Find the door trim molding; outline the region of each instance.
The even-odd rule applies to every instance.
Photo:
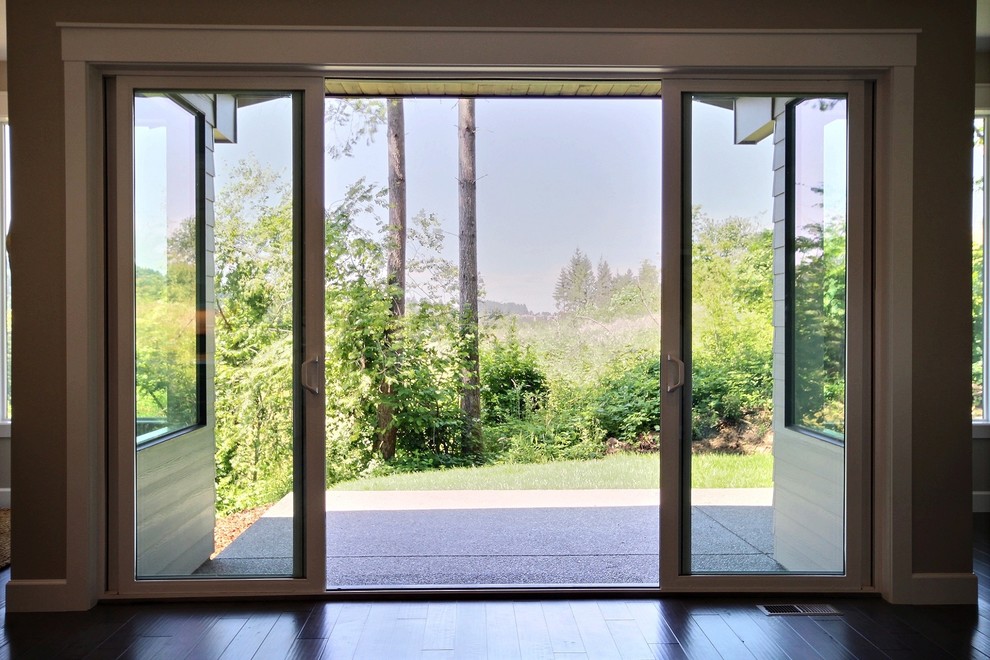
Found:
[[[911,364],[903,357],[891,368],[893,356],[911,356],[910,307],[914,89],[917,30],[720,30],[476,29],[148,25],[60,23],[64,84],[66,273],[66,417],[74,422],[65,429],[68,465],[66,517],[67,556],[66,593],[61,607],[86,608],[106,593],[106,378],[103,241],[105,202],[103,198],[103,74],[108,71],[192,75],[193,67],[240,78],[259,71],[299,76],[336,72],[441,76],[454,72],[489,70],[520,77],[594,71],[596,76],[652,73],[664,80],[702,68],[720,73],[721,78],[789,72],[793,76],[871,74],[878,77],[877,141],[888,157],[877,163],[878,281],[878,318],[887,309],[897,314],[877,327],[877,344],[886,339],[885,354],[878,353],[876,418],[875,559],[879,586],[885,595],[911,580]],[[48,582],[15,578],[10,584],[9,612],[36,608],[33,592]],[[789,53],[785,69],[780,53]]]

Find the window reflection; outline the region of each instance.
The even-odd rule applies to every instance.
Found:
[[[793,240],[791,259],[791,367],[793,371],[790,422],[836,439],[844,438],[846,278],[846,104],[845,100],[817,98],[800,101],[792,106],[793,190],[791,204]]]
[[[136,96],[135,101],[134,147],[135,151],[135,225],[134,229],[135,281],[136,431],[140,443],[199,423],[199,384],[197,361],[197,340],[199,333],[197,317],[197,237],[196,168],[188,165],[196,162],[197,118],[170,98],[162,96]]]

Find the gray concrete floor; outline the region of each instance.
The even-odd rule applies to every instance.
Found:
[[[327,512],[327,587],[454,585],[656,585],[659,581],[659,512],[657,504],[642,504],[642,493],[628,497],[629,491],[612,491],[616,506],[611,506],[606,491],[590,502],[587,493],[572,495],[574,506],[569,506],[567,493],[548,491],[518,491],[502,494],[506,506],[485,507],[469,501],[478,493],[447,493],[420,507],[411,493],[401,505],[402,494],[350,494],[355,503]],[[761,503],[768,498],[728,495],[705,498],[713,504],[692,507],[692,571],[697,572],[776,572],[782,569],[773,559],[772,507]],[[281,502],[223,551],[196,572],[201,575],[290,575],[292,571],[292,506]],[[731,505],[733,499],[761,504]]]

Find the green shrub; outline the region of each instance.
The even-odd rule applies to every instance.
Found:
[[[719,427],[736,424],[749,416],[771,408],[772,398],[772,355],[768,345],[764,351],[753,345],[743,344],[724,354],[706,353],[696,354],[692,372],[692,432],[695,439],[703,437]]]
[[[480,354],[482,421],[486,424],[497,424],[513,419],[522,419],[544,403],[549,387],[547,380],[539,366],[531,348],[521,346],[513,329],[506,340],[493,338]]]
[[[619,364],[614,366],[597,387],[593,405],[596,419],[607,436],[626,441],[636,441],[641,435],[658,433],[660,429],[660,360],[656,351],[645,351],[633,354]]]

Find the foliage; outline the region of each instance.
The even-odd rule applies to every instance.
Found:
[[[482,421],[486,424],[506,422],[510,419],[522,419],[529,413],[540,407],[545,400],[549,387],[546,377],[542,372],[532,349],[521,345],[514,330],[507,339],[501,340],[493,336],[481,353],[481,379]]]
[[[459,331],[456,266],[443,257],[444,234],[438,217],[421,211],[408,227],[407,306],[404,317],[392,316],[393,289],[385,278],[389,234],[380,220],[374,229],[365,229],[388,208],[387,190],[360,179],[325,217],[326,401],[327,483],[489,463],[507,465],[601,459],[611,444],[651,444],[660,430],[659,270],[647,259],[637,269],[619,273],[602,257],[596,264],[578,249],[561,270],[553,293],[559,312],[545,317],[485,318],[481,359],[483,454],[462,456],[465,422],[459,403],[467,352]],[[292,488],[293,401],[293,215],[290,191],[275,174],[250,161],[242,164],[216,204],[216,408],[218,509],[226,511],[275,500]],[[694,436],[700,437],[745,420],[767,417],[772,395],[772,234],[746,218],[712,219],[695,210],[691,261]],[[820,329],[844,330],[844,236],[827,228],[818,236],[809,236],[804,271],[809,291],[819,285],[822,298],[805,310]],[[346,156],[359,140],[372,140],[385,108],[340,103],[327,110],[330,125],[349,132],[333,156]],[[826,349],[824,391],[841,402],[842,339]],[[388,428],[396,429],[396,456],[387,462],[376,456],[375,447],[384,425],[378,413],[383,405],[393,411]],[[139,280],[148,293],[160,296],[163,284],[151,276]]]
[[[215,239],[215,283],[217,307],[216,340],[216,455],[217,509],[223,513],[273,501],[288,492],[292,487],[293,403],[292,381],[293,219],[291,194],[274,173],[251,161],[240,163],[234,185],[221,192],[216,206]]]
[[[608,436],[625,441],[634,441],[644,434],[660,434],[660,360],[656,351],[639,351],[616,365],[603,379],[594,396],[594,408],[597,421]]]
[[[135,266],[135,331],[138,434],[167,429],[176,430],[199,422],[199,391],[197,373],[197,352],[196,223],[194,218],[188,218],[177,225],[167,237],[164,247],[165,259],[162,270],[142,265]]]
[[[692,349],[693,361],[692,382],[693,412],[692,429],[696,438],[709,434],[721,426],[734,424],[747,416],[770,408],[772,392],[772,232],[759,229],[748,219],[733,217],[718,222],[696,210],[693,223],[694,231],[691,269],[692,297]]]
[[[601,320],[657,314],[659,310],[660,278],[658,268],[650,260],[643,260],[636,274],[629,270],[622,274],[613,273],[611,266],[604,258],[599,259],[597,267],[593,267],[590,258],[577,248],[569,261],[560,271],[554,291],[554,299],[559,312],[566,315],[578,315]]]
[[[352,187],[345,201],[326,220],[326,324],[327,439],[330,455],[343,458],[343,466],[327,462],[329,482],[371,470],[380,403],[387,403],[394,413],[391,422],[397,429],[398,453],[429,452],[439,455],[459,455],[462,422],[459,404],[460,366],[463,352],[458,331],[456,310],[451,305],[424,297],[409,303],[405,317],[396,319],[391,315],[391,290],[385,280],[385,241],[359,228],[354,222],[359,214],[371,212],[388,198],[382,192],[361,182]],[[443,234],[435,231],[437,219],[427,215],[416,216],[409,233],[410,252],[417,256],[409,261],[417,274],[415,291],[441,298],[449,296],[450,264],[439,256]],[[382,341],[387,332],[391,341]]]
[[[845,270],[845,226],[841,218],[826,222],[805,225],[795,239],[795,254],[793,296],[794,414],[797,422],[807,427],[840,435],[844,432],[846,285]]]
[[[983,390],[984,340],[983,342],[985,309],[984,302],[984,244],[974,242],[972,254],[972,298],[973,302],[972,333],[972,408],[974,416],[983,416]]]
[[[569,262],[560,272],[554,293],[554,298],[559,310],[566,312],[570,312],[582,310],[592,303],[595,285],[595,276],[591,260],[587,255],[576,249]]]

